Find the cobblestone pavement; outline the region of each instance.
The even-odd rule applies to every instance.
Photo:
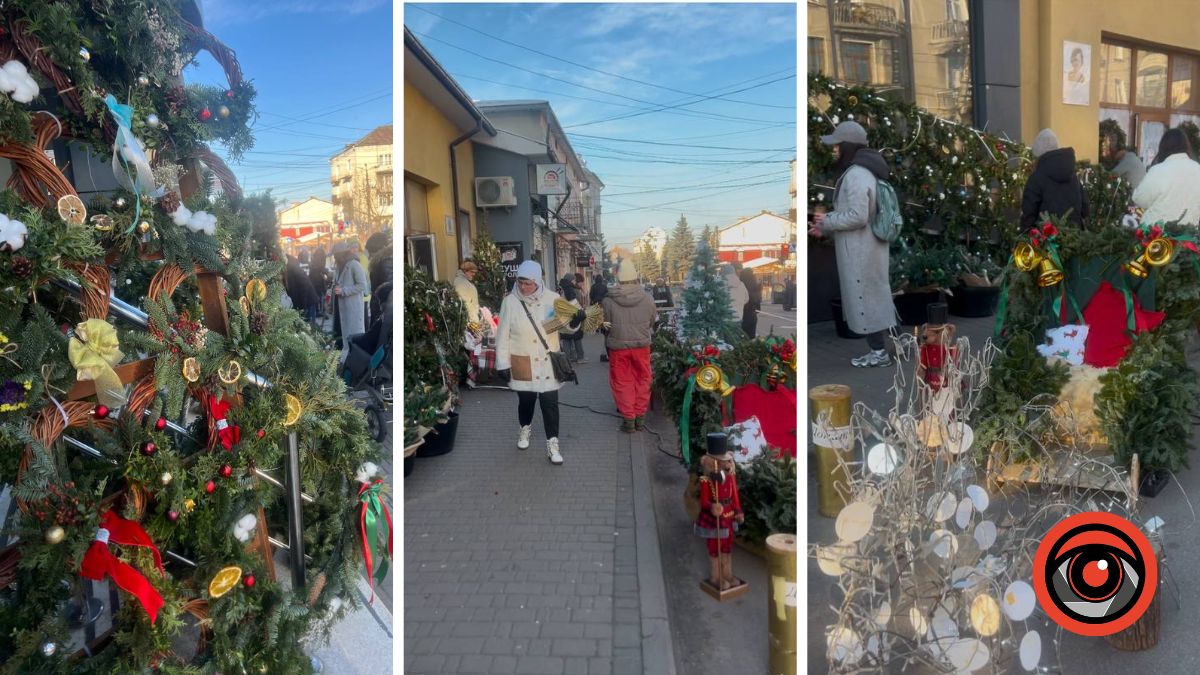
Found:
[[[526,452],[517,450],[516,395],[509,391],[483,389],[465,392],[455,450],[443,456],[417,459],[414,471],[405,481],[404,672],[417,675],[448,673],[595,674],[641,673],[663,656],[650,647],[666,619],[665,607],[643,626],[643,595],[662,590],[661,564],[646,566],[658,558],[656,538],[639,551],[634,532],[647,518],[635,515],[633,457],[644,463],[640,441],[619,432],[617,419],[601,414],[614,410],[607,384],[606,365],[598,362],[600,341],[589,337],[586,346],[591,363],[580,367],[581,386],[566,385],[562,391],[560,442],[565,464],[555,467],[547,461],[540,413],[535,417],[532,444]]]

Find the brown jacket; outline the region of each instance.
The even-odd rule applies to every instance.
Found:
[[[656,307],[652,297],[637,283],[611,285],[602,303],[605,320],[611,323],[612,327],[606,338],[606,348],[614,350],[647,347],[651,345],[653,328],[657,315]]]

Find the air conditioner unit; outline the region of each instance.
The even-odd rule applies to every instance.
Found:
[[[516,206],[517,202],[514,190],[514,182],[512,177],[477,177],[475,181],[476,206],[480,208],[501,207],[511,207]]]

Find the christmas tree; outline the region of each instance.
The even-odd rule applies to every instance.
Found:
[[[283,264],[262,223],[274,214],[261,199],[243,199],[235,178],[207,144],[220,143],[232,159],[251,148],[255,93],[230,49],[181,16],[178,3],[13,0],[0,7],[0,41],[8,77],[0,82],[0,153],[12,162],[13,176],[0,196],[0,361],[0,487],[8,485],[18,510],[0,524],[0,673],[304,673],[312,670],[300,642],[321,636],[356,603],[356,583],[367,566],[377,581],[386,575],[390,535],[369,465],[379,461],[379,447],[369,441],[364,415],[348,400],[335,355],[294,311],[281,309]],[[294,470],[304,497],[302,540],[288,539],[292,553],[305,553],[292,584],[276,576],[268,533],[288,531],[280,466]],[[43,151],[58,137],[86,146],[114,175],[121,189],[81,200],[65,173],[71,153],[54,159]],[[86,629],[69,626],[70,603],[93,585],[110,590],[101,619]],[[203,49],[226,71],[227,86],[188,85],[181,71]],[[363,530],[364,509],[377,521]],[[364,567],[363,541],[373,561]]]
[[[685,343],[705,345],[734,339],[737,330],[733,322],[733,313],[729,291],[712,248],[703,240],[697,245],[691,267],[686,279],[683,300],[682,336]]]
[[[486,229],[481,228],[475,247],[473,259],[478,268],[474,283],[478,291],[481,306],[488,307],[494,313],[498,313],[500,305],[507,290],[504,270],[500,260],[500,251]]]

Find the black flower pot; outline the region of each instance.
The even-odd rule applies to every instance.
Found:
[[[867,336],[857,333],[851,330],[844,318],[842,304],[840,299],[833,299],[830,304],[837,335],[841,338],[846,339],[860,339]]]
[[[1144,497],[1151,498],[1156,497],[1170,483],[1170,476],[1169,472],[1160,470],[1154,471],[1147,471],[1142,474],[1139,489],[1139,495]]]
[[[916,326],[926,323],[928,305],[938,302],[940,294],[936,291],[928,291],[926,292],[907,292],[894,296],[894,304],[900,319],[900,324],[906,326]]]
[[[995,313],[1001,291],[1000,287],[990,286],[973,286],[959,285],[953,289],[953,293],[948,299],[949,310],[952,315],[967,318],[978,318],[991,316]]]
[[[403,459],[403,476],[406,477],[412,473],[415,466],[416,455],[414,454],[408,456]]]
[[[432,432],[425,436],[425,442],[416,451],[416,457],[431,457],[445,454],[453,450],[459,421],[459,416],[458,412],[450,411],[446,422],[435,425]]]

